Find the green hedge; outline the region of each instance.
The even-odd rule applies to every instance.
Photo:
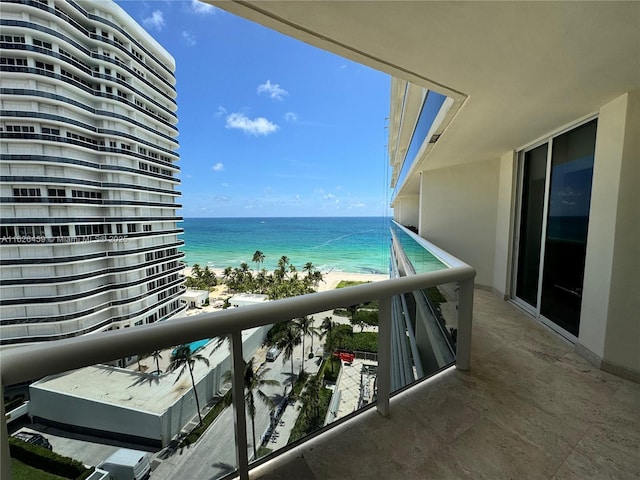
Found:
[[[9,444],[11,457],[37,469],[63,477],[70,479],[85,479],[94,469],[88,469],[80,462],[71,458],[60,455],[45,448],[33,445],[13,437],[9,437]]]
[[[291,400],[295,400],[299,397],[300,393],[304,387],[309,376],[308,372],[303,372],[298,375],[294,384],[292,393],[290,394]]]
[[[437,287],[430,287],[425,290],[427,295],[427,296],[432,303],[438,305],[442,303],[448,302],[444,296]]]
[[[67,480],[62,477],[37,469],[23,463],[13,458],[11,460],[11,474],[13,480]]]
[[[324,380],[328,382],[335,382],[339,374],[341,366],[341,362],[339,358],[332,356],[326,359],[323,364],[321,368],[321,374]],[[332,371],[332,362],[333,364],[333,374]]]
[[[376,352],[378,347],[377,342],[378,336],[378,332],[365,332],[361,333],[355,333],[350,336],[341,337],[338,348],[351,351]]]
[[[377,310],[359,310],[356,315],[356,322],[365,324],[371,326],[378,326],[379,320],[378,322],[379,316]]]
[[[303,405],[293,428],[291,431],[288,443],[289,444],[309,434],[322,427],[327,413],[332,395],[333,391],[325,387],[321,387],[320,392],[320,403],[318,411],[318,418],[309,418],[310,413],[306,404]]]

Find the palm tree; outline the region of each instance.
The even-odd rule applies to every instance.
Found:
[[[233,271],[232,267],[229,266],[224,269],[223,274],[223,280],[227,287],[227,292],[229,292],[229,282]]]
[[[323,281],[323,275],[319,270],[315,270],[311,275],[311,279],[315,287],[317,288],[319,284]]]
[[[150,353],[148,353],[138,354],[138,368],[140,371],[140,364],[139,362],[144,359],[152,357],[156,364],[157,369],[156,370],[158,374],[160,373],[159,360],[163,358],[160,350],[155,350],[154,352]]]
[[[293,323],[292,321],[284,331],[282,335],[276,340],[276,346],[283,351],[283,361],[291,360],[291,377],[292,389],[295,377],[293,363],[294,351],[295,347],[301,343],[300,333]]]
[[[256,404],[256,397],[267,406],[273,409],[274,405],[273,401],[261,389],[265,385],[276,386],[281,384],[278,380],[263,378],[269,369],[258,371],[254,369],[254,361],[253,357],[244,365],[244,386],[245,394],[244,398],[246,407],[251,418],[253,443],[254,458],[257,458],[255,426]],[[232,375],[230,371],[226,371],[223,377],[225,382],[232,382]],[[227,406],[231,404],[232,399],[231,395],[232,389],[225,396],[224,401]]]
[[[144,359],[149,354],[142,353],[140,353],[136,355],[137,366],[137,370],[140,371],[142,371],[142,367],[141,366],[140,361]]]
[[[323,425],[319,417],[320,409],[320,393],[321,385],[320,378],[316,375],[309,378],[306,384],[304,392],[301,395],[301,399],[305,408],[309,426],[313,429],[317,429]]]
[[[149,356],[153,358],[156,364],[157,369],[156,370],[156,371],[159,375],[160,373],[159,359],[162,359],[161,352],[160,350],[154,350]]]
[[[256,278],[256,286],[258,293],[265,293],[267,286],[268,280],[267,276],[267,272],[264,268],[257,273]]]
[[[284,279],[289,262],[290,262],[288,257],[286,256],[282,256],[278,261],[277,266],[278,264],[278,269],[273,273],[276,274],[279,279]]]
[[[202,417],[201,417],[199,400],[197,394],[195,382],[193,375],[193,368],[196,361],[201,361],[209,367],[209,361],[204,356],[192,352],[190,344],[184,344],[179,346],[173,351],[167,371],[172,372],[180,368],[178,375],[174,383],[177,382],[187,368],[190,375],[196,403],[199,422],[200,426],[202,423]]]
[[[199,279],[202,273],[200,265],[196,263],[196,264],[193,265],[191,271],[191,276],[194,278]]]
[[[321,332],[320,338],[326,337],[327,339],[325,343],[325,351],[329,351],[330,357],[333,352],[334,342],[333,335],[332,335],[334,327],[336,326],[336,322],[334,322],[330,316],[324,318],[320,328]],[[334,373],[333,368],[333,362],[331,359],[331,370],[332,374]]]
[[[215,272],[213,272],[207,265],[204,270],[202,272],[202,279],[207,289],[217,285],[217,280]]]
[[[294,322],[296,327],[300,334],[302,338],[302,348],[303,356],[301,366],[301,372],[304,372],[305,348],[305,339],[307,335],[311,335],[312,343],[312,351],[313,349],[313,335],[317,335],[318,331],[313,325],[313,317],[305,316],[297,318]]]
[[[260,264],[264,262],[265,258],[265,256],[262,251],[257,250],[256,251],[253,255],[252,262],[257,264],[256,265],[258,269]]]

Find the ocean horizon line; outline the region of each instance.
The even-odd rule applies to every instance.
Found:
[[[377,215],[358,215],[354,216],[222,216],[206,217],[202,216],[190,217],[184,216],[183,219],[195,220],[198,219],[307,219],[311,218],[324,219],[337,219],[368,218],[374,218],[391,219],[391,216]]]

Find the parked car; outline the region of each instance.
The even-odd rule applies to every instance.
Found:
[[[49,441],[45,437],[40,434],[28,432],[22,432],[13,433],[13,437],[17,438],[27,443],[48,449],[48,450],[52,450],[52,446]]]
[[[266,356],[266,360],[271,362],[275,361],[280,353],[280,349],[274,346],[275,347],[270,348],[267,353]]]

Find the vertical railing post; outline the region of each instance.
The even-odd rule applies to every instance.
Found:
[[[390,378],[391,380],[391,333],[392,329],[391,318],[391,309],[392,297],[383,297],[379,301],[378,351],[377,388],[377,396],[376,405],[378,413],[385,417],[389,417]]]
[[[466,371],[470,369],[471,353],[472,321],[473,309],[474,283],[474,278],[463,280],[459,284],[458,311],[457,349],[456,352],[456,368],[460,370]]]
[[[242,349],[242,331],[231,333],[230,337],[232,380],[233,378],[232,391],[232,399],[234,411],[234,423],[236,443],[236,458],[238,471],[240,480],[249,480],[248,453],[248,446],[246,423],[246,413],[244,399],[244,372],[245,366]]]
[[[1,426],[0,437],[2,441],[0,443],[0,478],[4,479],[11,480],[11,463],[8,439],[8,432],[4,404],[4,400],[0,406],[1,420],[0,418]],[[4,393],[2,382],[0,379],[0,392]]]

